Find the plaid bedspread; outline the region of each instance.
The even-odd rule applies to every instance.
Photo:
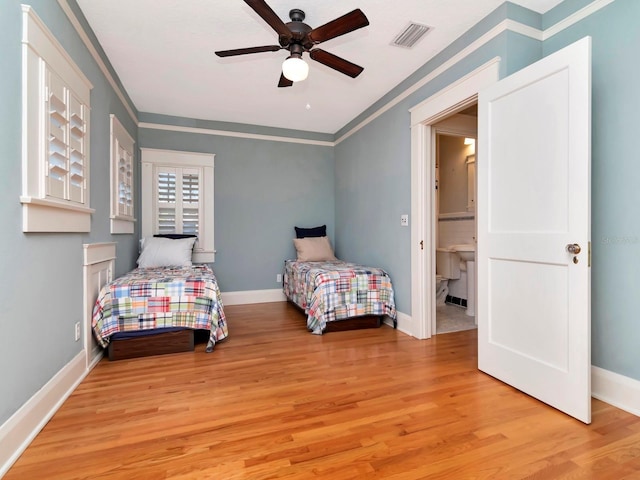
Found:
[[[393,319],[397,317],[393,289],[389,275],[381,268],[372,268],[340,261],[326,262],[302,262],[287,260],[285,264],[284,281],[284,292],[287,298],[305,310],[308,316],[307,327],[312,333],[322,334],[328,322],[364,315],[387,315]]]
[[[100,291],[93,310],[92,323],[95,338],[102,347],[106,347],[112,334],[119,332],[171,327],[180,327],[210,330],[210,336],[206,351],[211,351],[216,343],[229,336],[220,292],[216,278],[211,268],[206,265],[195,265],[191,267],[182,267],[138,268],[104,286]]]

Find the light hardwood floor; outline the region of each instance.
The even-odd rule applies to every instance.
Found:
[[[226,307],[230,335],[212,354],[204,354],[204,344],[196,345],[196,352],[114,362],[102,360],[80,385],[7,474],[5,479],[308,479],[530,479],[640,479],[640,419],[594,399],[592,425],[586,426],[476,370],[476,330],[441,335],[427,341],[418,341],[388,327],[315,336],[306,331],[303,314],[286,303]]]

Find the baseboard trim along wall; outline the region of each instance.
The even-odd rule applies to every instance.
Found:
[[[90,370],[86,368],[85,352],[82,350],[33,396],[0,427],[0,478],[2,478],[64,402],[85,377]]]
[[[594,366],[592,366],[592,397],[626,411],[636,416],[640,416],[640,381]]]
[[[287,300],[282,289],[270,289],[268,290],[238,291],[236,292],[222,292],[222,301],[224,306],[261,303],[267,303],[283,301]]]
[[[397,330],[407,335],[412,336],[414,326],[413,325],[411,316],[398,311],[397,314]],[[390,317],[384,316],[384,323],[389,326],[393,327],[393,321]]]

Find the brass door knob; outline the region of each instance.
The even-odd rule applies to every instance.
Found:
[[[573,243],[575,244],[568,244],[567,247],[566,246],[568,252],[574,255],[578,255],[581,251],[581,248],[579,244]]]

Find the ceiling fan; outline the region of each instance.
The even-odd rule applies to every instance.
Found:
[[[295,82],[304,80],[307,76],[309,67],[302,58],[303,52],[308,52],[311,59],[323,64],[353,78],[357,77],[364,69],[357,65],[319,48],[313,48],[318,44],[369,25],[368,19],[360,9],[356,9],[319,27],[313,29],[303,22],[306,14],[300,9],[292,9],[289,13],[291,21],[285,24],[269,6],[264,0],[244,0],[278,35],[279,45],[273,45],[218,51],[214,52],[220,57],[225,57],[265,52],[273,52],[285,49],[289,51],[290,55],[284,62],[278,87],[289,87]]]

